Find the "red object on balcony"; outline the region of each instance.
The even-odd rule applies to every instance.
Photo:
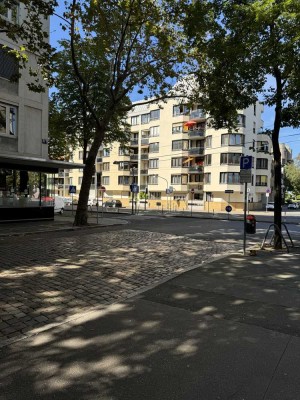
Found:
[[[196,123],[196,121],[192,120],[188,121],[183,125],[189,127],[195,125]]]

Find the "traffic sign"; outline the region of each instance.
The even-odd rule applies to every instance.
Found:
[[[234,190],[225,190],[225,193],[228,194],[233,194],[234,192]]]
[[[100,190],[101,192],[105,192],[106,191],[106,187],[102,186],[101,185]]]
[[[227,205],[225,209],[228,213],[232,211],[232,207],[229,205]]]
[[[135,184],[131,184],[130,187],[131,192],[135,193],[139,193],[139,186]]]
[[[240,172],[240,181],[241,185],[243,183],[251,183],[251,169],[241,169]]]
[[[76,194],[76,186],[70,185],[69,188],[69,194]]]
[[[194,194],[195,189],[193,188],[190,190],[192,194],[193,192]]]
[[[243,170],[251,170],[252,166],[252,156],[241,156],[240,159],[240,169]]]
[[[271,189],[269,188],[267,188],[266,191],[266,193],[271,193]]]

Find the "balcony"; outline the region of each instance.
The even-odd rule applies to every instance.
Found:
[[[204,111],[202,110],[195,110],[190,112],[190,119],[191,119],[197,122],[202,120],[206,119],[206,115]]]
[[[203,191],[203,182],[189,182],[188,184],[188,188],[191,189],[193,189],[197,191]]]
[[[131,139],[130,142],[130,146],[133,147],[137,147],[138,145],[138,139]]]
[[[192,129],[194,130],[189,130],[188,133],[188,137],[191,138],[197,138],[204,137],[205,135],[205,130],[203,129]]]
[[[142,153],[141,156],[141,160],[148,160],[149,156],[149,154],[147,153]]]
[[[193,156],[202,155],[204,154],[204,148],[202,147],[192,147],[188,149],[188,154]]]
[[[65,172],[59,172],[58,175],[59,178],[65,178],[69,177],[69,173],[67,172],[63,173]]]
[[[195,173],[193,174],[203,173],[204,167],[202,166],[189,166],[189,173]]]
[[[130,155],[130,160],[133,161],[138,161],[138,154],[134,154]]]
[[[148,169],[141,169],[140,172],[141,175],[148,175]]]
[[[141,144],[142,148],[144,146],[149,146],[149,138],[142,138],[141,140]]]
[[[147,185],[142,185],[141,183],[140,187],[140,191],[145,191],[147,187]]]

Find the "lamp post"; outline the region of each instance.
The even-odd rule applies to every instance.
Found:
[[[168,205],[169,201],[168,202],[169,198],[169,194],[168,191],[169,187],[168,180],[165,178],[158,175],[158,177],[166,181],[167,185],[167,191],[166,189],[167,199],[167,211],[169,207],[169,203]]]

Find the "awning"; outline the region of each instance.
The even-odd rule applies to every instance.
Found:
[[[189,120],[191,121],[188,121],[183,125],[189,127],[195,125],[197,122],[193,120]]]
[[[59,169],[79,169],[84,167],[84,164],[75,163],[71,163],[63,161],[60,161],[45,159],[34,158],[21,156],[16,156],[0,155],[0,168],[11,169],[16,169],[23,170],[25,169],[29,171],[41,172],[52,173],[58,173]]]

